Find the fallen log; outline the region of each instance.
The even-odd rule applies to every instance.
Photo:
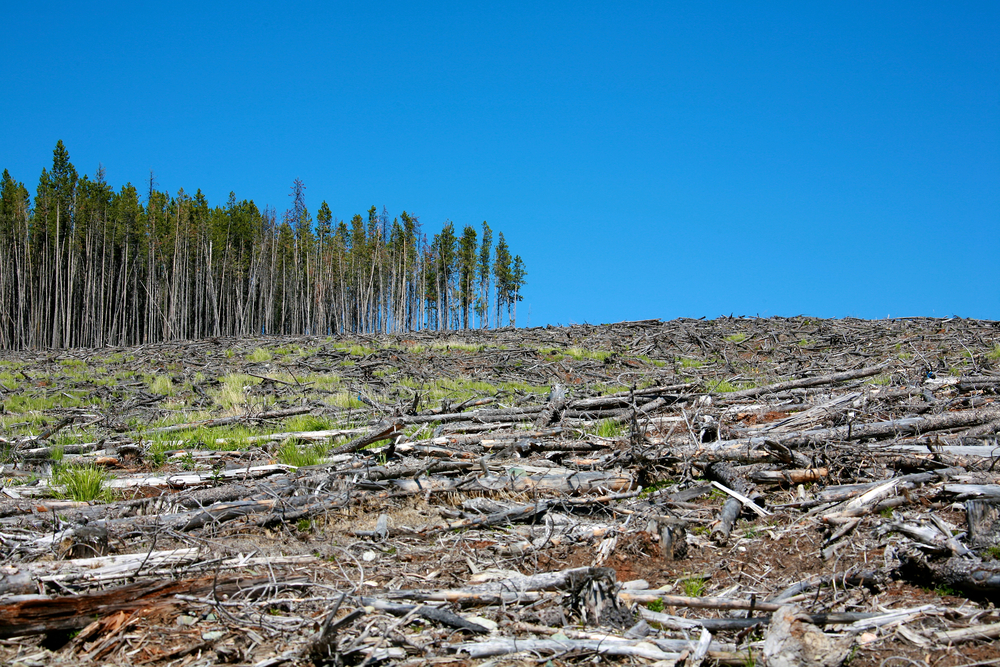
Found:
[[[99,592],[57,597],[31,595],[0,601],[0,638],[23,636],[81,629],[90,624],[96,618],[120,612],[131,613],[141,609],[152,609],[181,604],[173,597],[178,594],[197,595],[214,591],[218,594],[232,594],[242,585],[255,585],[268,579],[250,579],[236,577],[222,578],[206,576],[190,579],[167,580],[156,582],[139,582]]]

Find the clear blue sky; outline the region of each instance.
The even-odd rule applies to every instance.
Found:
[[[3,83],[0,98],[0,165],[33,191],[58,139],[63,139],[79,172],[93,174],[101,162],[112,186],[146,181],[151,168],[161,190],[202,189],[213,204],[223,204],[229,192],[284,211],[293,179],[303,178],[312,212],[326,199],[339,219],[376,207],[417,214],[428,232],[450,219],[459,227],[488,220],[524,259],[529,273],[518,324],[572,323],[737,314],[881,317],[912,315],[1000,318],[1000,6],[995,2],[693,2],[469,2],[9,3],[3,10]]]

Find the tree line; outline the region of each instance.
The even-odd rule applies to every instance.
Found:
[[[491,226],[465,226],[460,235],[450,220],[429,241],[417,216],[404,212],[392,219],[374,207],[345,221],[336,219],[325,200],[313,216],[305,204],[305,185],[297,179],[291,187],[292,206],[279,217],[270,206],[260,210],[252,200],[238,200],[232,192],[224,205],[211,205],[199,189],[192,197],[182,189],[175,196],[157,190],[152,172],[143,193],[129,182],[116,191],[105,180],[103,167],[93,177],[79,176],[62,141],[55,146],[51,171],[43,168],[33,200],[27,188],[4,170],[0,187],[0,349],[132,345],[178,339],[266,334],[388,333],[427,329],[516,326],[516,306],[527,276],[522,259],[511,252],[501,231],[494,245]]]

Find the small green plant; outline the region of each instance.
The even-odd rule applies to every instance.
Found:
[[[747,335],[744,333],[736,333],[725,337],[725,340],[730,342],[737,343],[743,342],[747,339]]]
[[[107,472],[102,468],[92,465],[73,465],[58,468],[52,478],[54,484],[65,487],[65,496],[80,502],[86,502],[104,497],[106,493],[105,484],[109,477]]]
[[[734,392],[738,390],[737,386],[725,380],[711,380],[706,383],[706,393],[725,393]]]
[[[171,377],[165,375],[147,376],[147,383],[152,393],[161,395],[174,396],[175,390]]]
[[[594,434],[603,438],[616,438],[622,436],[626,431],[626,427],[618,422],[614,419],[606,419],[599,421],[594,430]]]
[[[698,576],[689,577],[683,580],[682,584],[685,595],[689,597],[699,597],[703,595],[706,585],[706,579],[704,575],[696,575]]]
[[[1000,561],[1000,546],[992,546],[984,549],[984,555],[991,559]]]
[[[301,533],[307,533],[311,532],[313,528],[313,524],[311,520],[307,518],[303,518],[298,521],[296,525],[297,530]]]
[[[991,351],[987,354],[987,358],[992,361],[1000,361],[1000,344],[996,344]]]
[[[751,522],[746,520],[741,521],[743,532],[743,537],[747,539],[756,539],[760,534],[760,528]]]
[[[266,362],[272,360],[273,356],[271,352],[264,348],[257,348],[247,355],[247,360],[251,362],[258,363]]]
[[[277,454],[277,459],[284,464],[296,467],[303,467],[317,465],[322,459],[326,452],[326,447],[320,443],[300,447],[295,439],[289,439],[283,443]]]
[[[654,612],[662,612],[664,609],[664,604],[661,599],[657,599],[651,601],[646,604],[646,608]]]
[[[951,587],[947,585],[940,585],[934,589],[934,593],[942,597],[947,596],[960,596],[960,593]]]
[[[671,479],[666,479],[652,483],[641,491],[638,497],[641,499],[646,498],[657,491],[675,485],[677,482]]]
[[[306,414],[289,418],[286,423],[286,427],[288,431],[317,431],[328,430],[334,427],[334,422],[328,418],[310,414]]]
[[[699,368],[703,366],[704,362],[700,360],[688,358],[680,358],[680,364],[682,368]]]

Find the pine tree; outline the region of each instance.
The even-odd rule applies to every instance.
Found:
[[[493,267],[493,273],[495,281],[496,297],[496,326],[501,327],[501,316],[504,305],[508,303],[512,290],[511,286],[512,274],[512,259],[502,232],[499,231]]]
[[[492,231],[486,220],[482,224],[482,239],[477,267],[480,289],[479,303],[477,305],[477,311],[480,317],[480,328],[489,329],[489,293],[491,269],[490,261],[491,257]]]
[[[462,326],[465,330],[470,328],[469,322],[474,296],[474,288],[477,265],[477,231],[471,226],[465,226],[459,245],[459,252],[460,296],[462,316]]]

